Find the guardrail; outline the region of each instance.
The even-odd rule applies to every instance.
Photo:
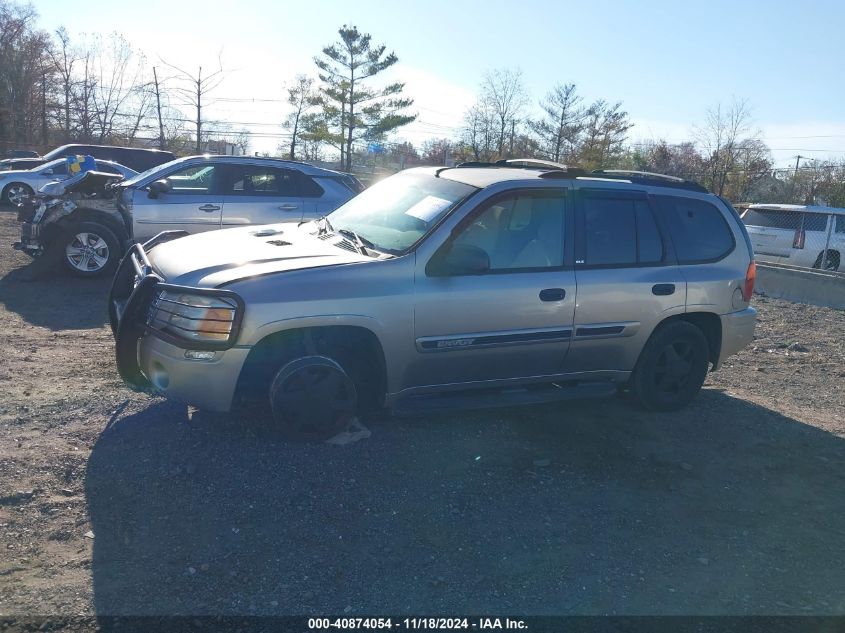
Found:
[[[789,265],[758,262],[755,291],[769,297],[786,299],[795,302],[840,309],[845,309],[845,272],[837,272],[814,270]]]

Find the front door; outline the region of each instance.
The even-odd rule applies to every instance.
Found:
[[[416,387],[552,375],[562,370],[570,339],[575,305],[576,288],[569,243],[571,230],[565,188],[512,191],[482,203],[459,227],[429,261],[417,261],[415,280],[415,356],[405,383]],[[467,247],[489,260],[489,269],[479,274],[470,274],[441,265],[447,254]]]
[[[276,167],[248,164],[231,164],[224,167],[225,174],[223,187],[225,207],[222,223],[224,227],[231,227],[255,224],[266,224],[282,222],[299,222],[303,217],[303,199],[299,196],[297,174],[293,171]]]
[[[148,239],[165,230],[184,230],[190,233],[195,233],[220,228],[223,205],[223,197],[217,193],[218,166],[205,162],[183,166],[163,177],[169,185],[169,190],[150,199],[148,190],[136,190],[133,194],[133,228],[135,238],[140,241]]]
[[[665,230],[661,228],[646,195],[615,190],[581,190],[577,196],[576,213],[576,274],[578,286],[578,303],[575,314],[575,330],[567,362],[570,371],[629,371],[633,369],[639,354],[654,327],[666,317],[685,312],[687,285],[677,263]]]

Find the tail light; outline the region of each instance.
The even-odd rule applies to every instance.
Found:
[[[752,259],[747,269],[743,290],[743,298],[746,302],[750,301],[753,293],[756,277],[756,262]]]
[[[793,248],[799,249],[803,249],[805,245],[805,229],[801,228],[795,231],[793,242]]]

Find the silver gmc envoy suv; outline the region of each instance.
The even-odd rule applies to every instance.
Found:
[[[317,221],[245,227],[185,237],[183,232],[166,232],[131,248],[117,271],[108,303],[119,371],[126,382],[208,410],[226,411],[251,400],[269,405],[268,423],[288,438],[323,439],[340,432],[361,410],[425,411],[437,408],[524,404],[608,395],[626,388],[647,408],[670,411],[688,404],[701,388],[710,367],[714,369],[753,339],[756,311],[749,306],[755,278],[754,256],[744,225],[728,203],[694,183],[656,174],[614,171],[589,172],[531,159],[465,164],[452,168],[416,168],[388,177]]]

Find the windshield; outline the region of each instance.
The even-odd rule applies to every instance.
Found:
[[[147,179],[149,177],[169,169],[178,163],[184,162],[192,157],[186,157],[188,158],[179,159],[161,164],[146,170],[126,180],[121,184],[124,186],[128,185],[130,186]]]
[[[66,160],[62,158],[47,163],[37,168],[38,173],[42,173],[47,170],[52,170],[54,175],[58,175],[67,173]]]
[[[358,234],[362,239],[372,243],[376,249],[393,254],[400,254],[405,252],[431,230],[433,226],[463,200],[478,189],[468,185],[437,177],[431,174],[411,173],[400,173],[379,182],[344,204],[328,216],[334,231],[348,230]]]

